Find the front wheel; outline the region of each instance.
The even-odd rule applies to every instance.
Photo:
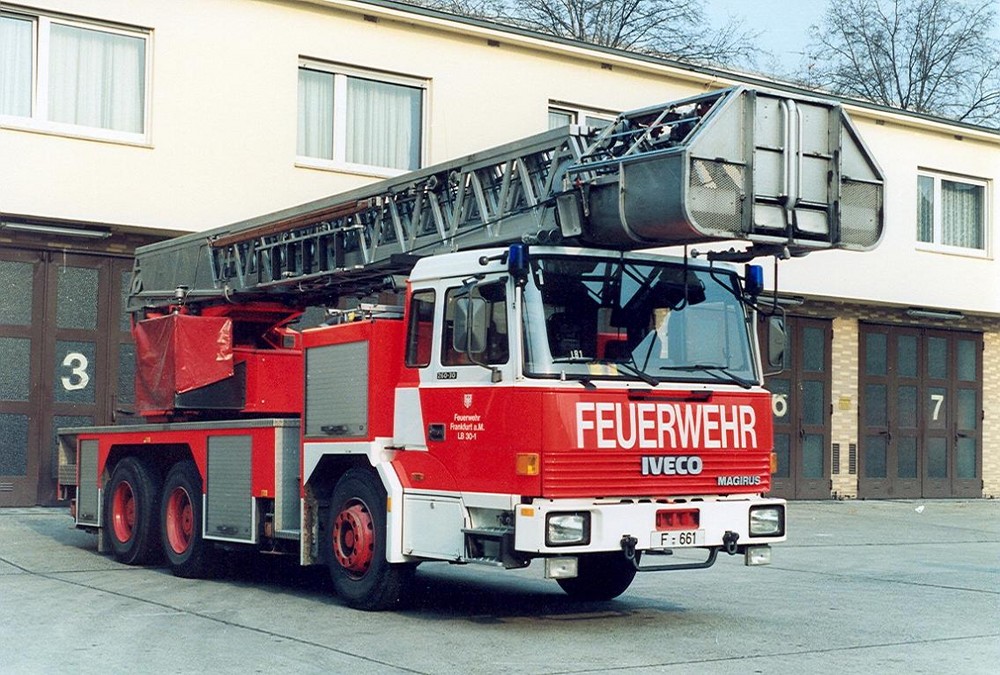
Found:
[[[200,473],[192,460],[176,463],[168,474],[165,483],[161,502],[162,548],[173,573],[177,576],[187,578],[198,578],[206,576],[211,569],[214,550],[209,542],[205,541],[202,535],[202,483]]]
[[[620,552],[597,553],[580,556],[578,560],[578,576],[574,578],[558,579],[557,581],[562,589],[573,598],[582,600],[599,601],[610,600],[624,593],[633,581],[636,571],[634,564]]]
[[[332,580],[337,593],[349,606],[359,609],[377,611],[390,608],[398,603],[406,584],[413,572],[413,566],[408,564],[390,564],[386,557],[386,490],[372,471],[355,468],[347,471],[337,483],[332,492],[326,532],[326,556]]]

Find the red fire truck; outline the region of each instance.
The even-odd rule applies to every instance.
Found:
[[[604,600],[624,593],[637,571],[709,567],[721,550],[754,565],[770,562],[770,545],[785,540],[785,502],[767,497],[773,468],[771,398],[761,385],[768,362],[756,349],[756,317],[778,307],[760,300],[764,274],[750,260],[827,249],[865,250],[877,244],[882,231],[882,175],[842,108],[834,103],[738,87],[626,113],[602,130],[571,126],[263,217],[141,248],[137,253],[129,303],[137,354],[136,401],[142,424],[60,430],[63,492],[72,501],[76,526],[98,533],[98,547],[130,566],[165,561],[181,577],[207,576],[220,547],[295,555],[303,565],[327,564],[338,593],[349,606],[372,610],[394,607],[419,563],[435,561],[521,568],[541,558],[545,574],[572,596]],[[736,240],[740,248],[698,253],[689,247]],[[702,556],[668,556],[683,549],[701,550]],[[673,255],[651,249],[676,245]]]

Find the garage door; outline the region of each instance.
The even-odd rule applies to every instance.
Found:
[[[932,498],[982,496],[982,334],[869,324],[862,324],[860,346],[860,420],[859,497]]]
[[[825,499],[831,497],[830,420],[831,380],[831,324],[830,320],[796,317],[786,317],[788,344],[785,354],[785,367],[782,373],[766,378],[766,386],[772,394],[772,409],[774,417],[774,441],[778,464],[772,479],[772,495],[790,499]]]
[[[128,281],[130,260],[100,255],[71,254],[58,251],[9,250],[0,252],[0,380],[0,507],[52,503],[56,497],[55,431],[57,427],[113,423],[118,410],[131,404],[133,362],[128,325],[121,312],[123,291]]]

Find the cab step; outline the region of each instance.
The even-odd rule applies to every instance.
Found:
[[[465,554],[463,561],[468,563],[481,564],[506,568],[515,568],[526,567],[530,561],[517,554],[514,549],[514,528],[509,526],[463,528],[465,539]]]

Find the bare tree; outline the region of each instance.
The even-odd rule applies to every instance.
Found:
[[[840,0],[830,0],[822,23],[812,27],[807,70],[800,75],[805,82],[842,94],[862,97],[884,105],[991,126],[1000,126],[1000,45],[990,35],[997,13],[997,0]]]
[[[718,28],[708,25],[703,9],[704,0],[417,0],[420,4],[455,13],[481,17],[520,26],[552,35],[619,49],[644,52],[696,62],[733,65],[752,64],[760,51],[756,44],[757,35],[732,22]]]
[[[498,18],[503,4],[503,0],[404,0],[412,4],[419,5],[459,15],[491,19]]]

